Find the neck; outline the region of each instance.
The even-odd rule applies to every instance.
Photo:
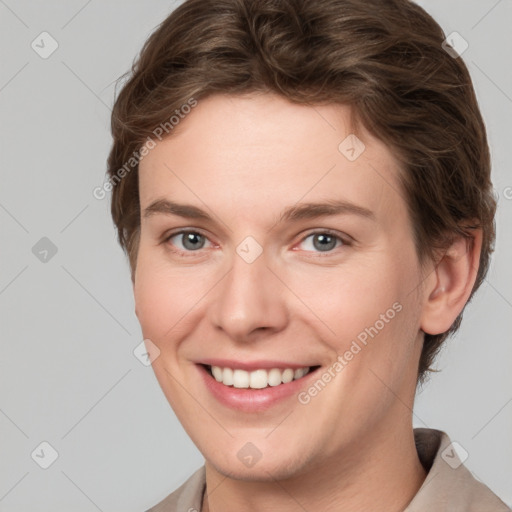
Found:
[[[404,510],[423,483],[426,473],[418,458],[411,421],[410,417],[401,428],[381,428],[361,437],[346,450],[329,460],[323,459],[320,463],[308,465],[308,471],[280,481],[270,479],[266,481],[240,481],[219,473],[210,463],[206,462],[206,475],[207,495],[204,500],[202,512],[249,512],[272,509],[288,512],[312,510],[353,512],[363,510],[378,510],[384,512],[399,512]]]

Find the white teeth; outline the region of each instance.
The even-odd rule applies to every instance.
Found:
[[[221,382],[222,382],[226,385],[230,386],[233,385],[233,370],[230,368],[224,368],[222,371],[222,378]]]
[[[282,377],[282,381],[283,383],[287,383],[291,382],[294,378],[294,370],[290,369],[285,369],[283,372]]]
[[[212,369],[212,373],[215,379],[219,382],[223,382],[223,372],[221,368],[213,366]]]
[[[249,387],[256,389],[261,389],[267,387],[268,382],[267,371],[262,369],[261,370],[251,371],[250,376]]]
[[[248,388],[249,386],[249,373],[245,371],[237,369],[233,371],[233,386],[236,388]]]
[[[294,373],[294,379],[298,379],[303,377],[307,372],[307,369],[306,372],[304,368],[298,368],[300,369],[296,369]]]
[[[271,386],[276,386],[281,384],[282,383],[281,372],[279,369],[271,369],[268,373],[268,384]]]
[[[275,368],[268,370],[260,369],[249,372],[239,369],[223,368],[216,366],[212,366],[211,371],[213,376],[217,381],[222,383],[227,386],[232,386],[236,388],[243,388],[262,389],[268,386],[276,386],[288,383],[294,380],[299,379],[306,375],[311,368],[305,367],[294,370],[290,368],[282,370]]]

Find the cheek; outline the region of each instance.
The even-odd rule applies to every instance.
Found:
[[[411,293],[412,283],[417,276],[415,267],[411,264],[405,266],[391,258],[348,269],[325,269],[306,280],[298,274],[291,276],[294,291],[303,299],[309,310],[313,323],[322,326],[322,338],[332,353],[343,356],[354,373],[359,366],[359,371],[367,371],[368,367],[378,367],[385,373],[398,371],[400,367],[409,364],[418,330],[419,312],[415,294]]]
[[[380,319],[380,315],[386,313],[400,297],[400,287],[392,275],[381,268],[367,266],[359,269],[332,268],[310,275],[305,279],[303,274],[296,273],[291,279],[292,286],[296,294],[310,310],[314,316],[322,321],[331,333],[329,337],[338,340],[342,347],[347,338],[353,338]],[[395,311],[391,310],[388,316],[393,316]]]
[[[180,340],[194,323],[198,321],[205,295],[210,287],[211,278],[204,274],[199,274],[194,267],[183,267],[177,268],[170,265],[162,255],[141,245],[135,277],[134,292],[134,298],[138,319],[145,337],[149,338],[159,346],[172,348],[171,339]]]
[[[170,306],[164,303],[169,299],[164,292],[164,287],[157,280],[153,279],[151,275],[139,270],[143,266],[139,264],[135,281],[134,290],[134,297],[137,315],[145,337],[154,338],[158,338],[157,333],[161,330],[164,317],[161,313]]]
[[[145,337],[149,338],[158,344],[165,332],[169,330],[176,321],[177,295],[166,278],[158,264],[149,255],[142,246],[138,258],[138,262],[135,275],[134,298],[137,316]]]

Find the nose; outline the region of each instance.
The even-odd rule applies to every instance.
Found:
[[[277,333],[286,327],[289,315],[286,303],[286,287],[269,265],[264,252],[254,261],[249,263],[234,252],[231,268],[216,286],[211,298],[212,302],[208,309],[211,322],[216,330],[221,330],[235,342],[248,342]]]

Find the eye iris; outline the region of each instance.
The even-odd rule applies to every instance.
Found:
[[[316,249],[322,251],[326,251],[332,249],[336,246],[336,238],[330,235],[326,234],[316,234],[313,238],[314,242],[313,243]],[[319,243],[318,245],[317,240]]]
[[[186,249],[191,250],[196,250],[202,248],[204,244],[204,239],[202,239],[202,235],[195,233],[190,232],[182,235],[183,237],[183,245]],[[197,245],[198,239],[199,241],[199,245]]]

